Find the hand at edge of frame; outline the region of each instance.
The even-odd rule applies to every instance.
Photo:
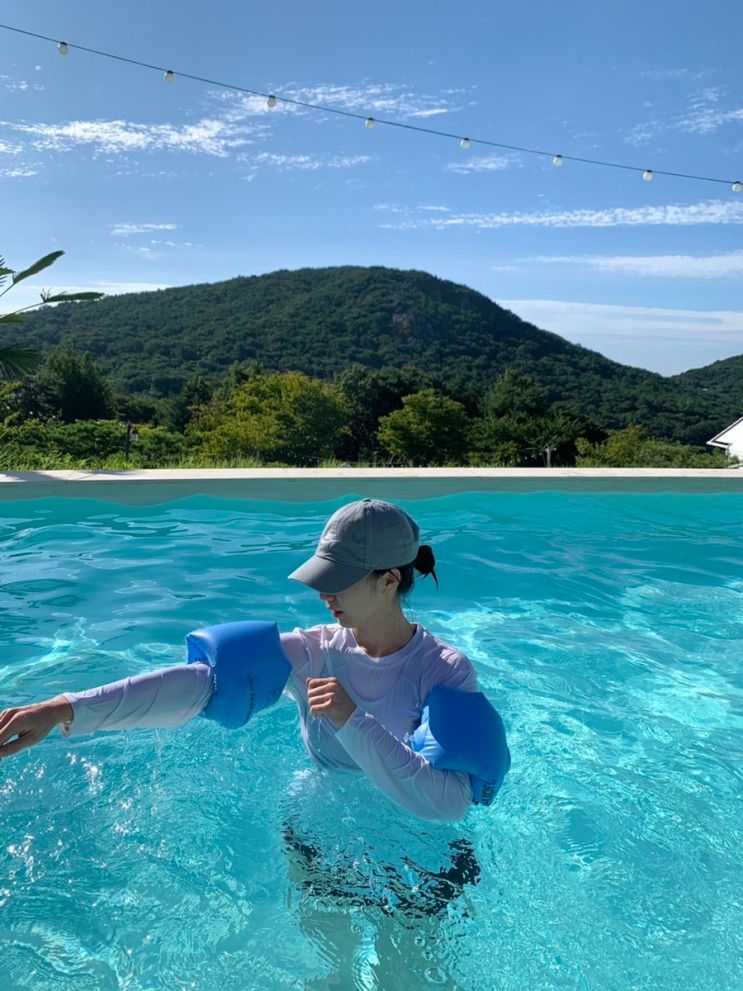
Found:
[[[13,707],[0,712],[0,760],[32,746],[44,739],[53,728],[60,723],[73,721],[73,712],[70,704],[62,695],[53,699],[25,706]]]

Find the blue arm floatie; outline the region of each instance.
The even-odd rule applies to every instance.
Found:
[[[467,692],[438,684],[429,694],[423,710],[421,724],[412,735],[411,748],[423,756],[437,769],[465,771],[470,777],[475,804],[490,805],[499,789],[511,765],[511,758],[501,717],[482,692]]]
[[[215,687],[209,702],[200,714],[214,720],[227,728],[236,728],[246,724],[253,714],[274,704],[279,698],[288,679],[291,667],[282,650],[278,628],[275,622],[248,620],[211,626],[189,633],[186,638],[188,652],[187,663],[203,662],[209,664],[213,670]]]

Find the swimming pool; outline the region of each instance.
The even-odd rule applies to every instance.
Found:
[[[0,764],[0,989],[44,991],[192,989],[218,991],[318,987],[333,969],[345,972],[342,988],[382,988],[409,991],[423,987],[686,991],[737,987],[743,924],[739,887],[743,864],[740,846],[741,656],[743,645],[743,494],[542,492],[474,492],[396,501],[413,516],[436,553],[440,588],[419,579],[408,616],[467,653],[506,726],[514,764],[494,804],[454,824],[426,823],[395,808],[363,778],[333,780],[304,754],[293,705],[286,699],[238,732],[198,718],[174,730],[144,730],[63,740],[56,729],[42,744]],[[310,503],[218,499],[201,495],[146,507],[75,498],[7,501],[1,504],[0,709],[185,661],[184,634],[197,627],[242,618],[276,619],[281,630],[327,621],[319,595],[285,578],[312,551],[328,515],[358,494]],[[414,920],[399,906],[401,885],[423,905],[427,877],[443,872],[462,843],[470,844],[481,873],[442,913]],[[284,843],[288,828],[321,850],[329,871],[344,864],[346,883],[374,887],[376,904],[365,906],[301,882]]]

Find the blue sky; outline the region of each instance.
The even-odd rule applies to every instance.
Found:
[[[743,194],[717,184],[627,172],[505,151],[379,125],[369,132],[360,121],[295,109],[182,78],[168,85],[160,73],[74,50],[61,57],[52,43],[0,30],[0,192],[3,234],[0,252],[16,270],[54,249],[67,252],[40,280],[24,282],[2,301],[27,306],[43,289],[98,289],[110,293],[198,283],[305,266],[376,264],[426,271],[470,286],[538,325],[625,363],[670,374],[743,352]],[[207,9],[189,0],[118,4],[5,1],[0,22],[186,73],[351,111],[503,143],[657,169],[743,180],[743,13],[727,2],[576,2],[516,4],[418,2],[249,4],[219,1]]]

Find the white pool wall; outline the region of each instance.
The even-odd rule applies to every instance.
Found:
[[[329,500],[349,493],[391,500],[435,497],[461,492],[534,492],[538,491],[611,492],[743,493],[743,470],[732,469],[558,468],[545,469],[469,468],[308,468],[45,471],[30,471],[0,474],[0,501],[49,498],[85,498],[137,505],[160,503],[196,495],[238,499],[299,502]]]

